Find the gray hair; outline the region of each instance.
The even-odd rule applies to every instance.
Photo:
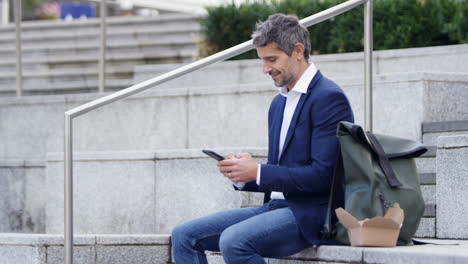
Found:
[[[304,57],[306,61],[308,61],[311,48],[309,33],[307,29],[304,26],[300,25],[297,16],[293,15],[275,14],[268,17],[266,21],[257,23],[255,32],[252,35],[254,45],[262,47],[267,45],[273,42],[277,44],[278,48],[290,56],[296,44],[300,43],[305,46],[304,53]]]

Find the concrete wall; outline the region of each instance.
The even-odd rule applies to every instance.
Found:
[[[468,186],[468,135],[459,135],[457,136],[443,136],[438,139],[437,168],[437,200],[436,233],[438,238],[451,238],[468,239],[468,223],[465,218],[468,214],[468,206],[466,202],[468,198],[468,194],[467,190]]]
[[[135,263],[142,264],[162,264],[171,263],[170,244],[170,239],[169,235],[141,235],[135,236],[127,235],[123,236],[113,235],[83,235],[74,237],[74,263],[87,264],[106,264],[104,263],[123,264]],[[63,236],[59,235],[29,234],[25,235],[21,234],[0,234],[0,262],[7,264],[13,263],[18,264],[60,264],[64,263],[64,243]]]
[[[238,208],[252,200],[252,196],[235,191],[230,182],[218,172],[215,161],[205,155],[199,150],[186,150],[184,151],[128,152],[76,153],[74,165],[74,192],[75,232],[82,234],[101,234],[170,233],[174,225],[187,220],[224,209]],[[48,154],[46,184],[46,233],[63,233],[63,154]],[[247,149],[229,149],[235,152],[248,151],[259,157],[265,156],[265,150]],[[229,151],[220,149],[219,153],[225,154]]]
[[[19,160],[11,161],[0,161],[0,232],[45,232],[45,206],[46,202],[45,183],[45,165],[43,162]]]
[[[375,75],[395,73],[428,72],[437,72],[464,73],[468,72],[468,66],[466,62],[468,59],[468,44],[463,44],[459,45],[455,45],[432,47],[375,51],[373,54],[373,69]],[[174,87],[220,85],[228,83],[253,83],[265,81],[271,81],[269,77],[261,73],[261,61],[257,59],[250,60],[228,61],[212,65],[187,75],[178,78],[161,85],[161,87]],[[352,53],[317,55],[310,56],[310,60],[328,77],[337,78],[349,77],[362,78],[364,73],[363,52]],[[161,64],[159,65],[144,65],[136,66],[134,78],[135,83],[143,81],[162,74],[177,68],[181,64]]]
[[[157,88],[91,112],[74,120],[74,151],[119,151],[246,146],[263,147],[267,146],[267,114],[269,103],[277,93],[270,81],[254,84],[180,88]],[[420,140],[421,136],[421,122],[468,119],[468,107],[464,102],[468,92],[468,75],[462,74],[401,73],[397,74],[376,76],[374,95],[374,131]],[[102,96],[91,94],[86,95],[43,96],[19,98],[0,98],[0,159],[44,159],[47,152],[63,152],[63,113],[67,110]],[[334,80],[341,85],[349,97],[356,116],[356,123],[363,124],[363,112],[362,79],[338,78]]]

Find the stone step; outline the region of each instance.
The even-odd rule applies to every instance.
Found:
[[[111,63],[114,61],[120,61],[140,59],[140,60],[151,59],[175,58],[180,60],[180,58],[184,59],[189,58],[191,59],[194,54],[194,49],[190,48],[186,48],[179,50],[175,50],[169,47],[151,47],[147,49],[139,49],[124,53],[117,52],[113,52],[109,54],[106,54],[106,62]],[[67,54],[48,56],[40,56],[28,57],[23,60],[24,64],[35,64],[39,63],[56,64],[65,64],[69,63],[73,64],[77,64],[85,62],[94,62],[99,60],[98,55],[100,51],[96,50],[92,52],[84,54]],[[11,58],[0,61],[0,66],[12,65],[16,62]]]
[[[436,183],[436,173],[420,173],[419,176],[420,184],[423,185],[435,185]]]
[[[37,71],[28,70],[30,71],[24,71],[23,76],[23,83],[32,82],[42,82],[46,81],[53,82],[57,82],[61,80],[71,81],[75,78],[79,78],[84,79],[90,78],[98,76],[98,69],[96,68],[72,69],[74,68],[58,68],[49,70]],[[121,78],[123,77],[132,78],[133,76],[132,72],[127,67],[123,67],[117,66],[118,67],[106,68],[107,77]],[[15,84],[15,74],[10,72],[0,72],[3,76],[3,78],[0,78],[0,84]]]
[[[403,264],[464,263],[468,261],[468,242],[464,240],[438,240],[432,239],[423,241],[431,243],[438,243],[439,245],[431,244],[412,246],[389,248],[356,247],[344,246],[313,246],[289,257],[278,259],[266,259],[267,263],[272,264],[327,263],[364,263]],[[74,260],[80,263],[98,264],[113,263],[139,264],[144,263],[160,264],[173,263],[171,253],[170,236],[162,234],[146,235],[109,235],[91,234],[89,235],[75,235]],[[5,234],[0,234],[0,258],[8,263],[23,264],[62,264],[64,260],[63,235],[37,234]],[[210,264],[224,264],[222,257],[218,252],[208,252],[208,260]]]
[[[436,172],[436,163],[435,165],[436,158],[434,157],[420,157],[415,159],[416,164],[418,172],[424,174],[432,174]]]
[[[176,49],[195,49],[194,38],[190,33],[181,35],[169,34],[165,36],[147,36],[145,39],[133,37],[128,39],[119,38],[107,44],[106,52],[110,54],[122,52],[131,52],[135,50],[155,50],[167,48]],[[22,58],[25,59],[44,56],[49,57],[72,54],[97,54],[100,49],[99,39],[95,38],[91,40],[85,39],[79,39],[67,41],[62,41],[52,40],[53,43],[36,43],[22,47]],[[16,56],[15,52],[16,52],[14,45],[10,45],[8,46],[0,46],[0,55],[4,58],[10,60]]]
[[[169,14],[171,15],[162,15],[154,18],[142,17],[111,17],[107,19],[108,24],[107,29],[108,34],[112,35],[119,34],[129,34],[151,32],[185,31],[190,30],[199,31],[200,27],[198,22],[200,17],[191,15]],[[100,25],[100,19],[91,19],[84,21],[73,21],[69,22],[61,21],[26,21],[22,23],[22,36],[24,40],[33,39],[37,40],[51,36],[58,37],[64,37],[76,35],[81,35],[98,34]],[[0,42],[15,41],[15,29],[13,24],[11,24],[0,28]]]
[[[23,73],[28,74],[31,72],[49,72],[58,69],[71,69],[75,71],[79,71],[83,69],[99,69],[99,61],[96,54],[96,56],[92,58],[87,58],[82,56],[78,57],[69,57],[65,56],[57,57],[52,60],[45,60],[37,61],[37,58],[26,60],[23,64]],[[163,64],[168,63],[172,63],[176,61],[185,61],[189,62],[193,60],[193,55],[189,55],[194,51],[188,51],[188,50],[181,53],[168,52],[167,54],[157,54],[157,56],[152,55],[148,57],[143,58],[140,56],[133,58],[128,57],[122,59],[118,58],[108,59],[106,61],[106,69],[121,68],[127,70],[133,74],[135,65],[140,65],[148,62],[151,63],[158,63]],[[16,71],[16,64],[11,62],[3,63],[0,60],[0,72],[7,74],[11,74]]]
[[[430,146],[426,145],[427,151],[427,152],[420,156],[423,157],[435,157],[437,152],[437,146],[433,145],[434,146]]]
[[[40,96],[62,94],[89,93],[95,93],[98,91],[99,83],[98,77],[93,77],[83,80],[50,82],[40,83],[28,82],[23,84],[23,91],[25,96],[31,95]],[[105,91],[107,92],[116,91],[127,88],[133,85],[132,79],[106,79],[105,86]],[[0,97],[9,98],[16,93],[16,85],[0,85]]]
[[[138,235],[76,235],[74,238],[74,263],[87,263],[91,264],[118,263],[134,264],[147,263],[158,264],[171,263],[170,242],[170,236],[162,234],[151,234],[145,235],[142,234]],[[39,234],[16,234],[0,233],[0,255],[1,263],[30,264],[64,264],[64,242],[63,235]]]
[[[437,138],[440,136],[447,136],[464,134],[468,134],[468,120],[460,120],[458,121],[447,121],[427,123],[423,123],[422,125],[423,139],[423,143],[429,145],[437,145]]]
[[[152,25],[140,25],[136,24],[131,27],[125,28],[107,28],[106,35],[109,40],[125,39],[140,38],[147,35],[156,36],[162,36],[174,34],[197,34],[201,28],[197,21],[193,21],[182,25],[169,25],[155,23]],[[68,26],[60,30],[40,30],[27,33],[22,32],[22,43],[31,45],[34,42],[43,43],[54,40],[59,41],[86,39],[95,40],[100,38],[100,30],[99,26],[96,26],[84,29],[77,27],[73,24],[69,24]],[[0,37],[0,45],[12,44],[16,42],[15,32],[12,31],[3,33]]]
[[[464,263],[468,262],[468,242],[464,240],[442,240],[428,239],[423,241],[430,243],[439,243],[439,245],[430,244],[413,246],[405,246],[390,248],[368,247],[332,246],[326,246],[312,247],[304,250],[292,256],[279,259],[268,259],[267,264],[294,264],[349,263],[372,264],[376,263],[385,264],[415,264]],[[224,264],[222,257],[219,253],[210,253],[209,258],[209,264]]]

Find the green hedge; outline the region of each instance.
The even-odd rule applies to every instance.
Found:
[[[468,0],[374,0],[374,50],[446,45],[468,43]],[[201,20],[203,40],[199,42],[200,55],[205,56],[226,49],[249,39],[257,21],[264,21],[270,14],[278,13],[296,14],[300,19],[314,14],[345,1],[341,0],[285,0],[280,2],[266,1],[249,2],[239,5],[233,4],[208,8],[208,15]],[[316,25],[309,27],[313,54],[352,52],[363,50],[363,7],[358,7],[346,13]],[[256,58],[256,51],[238,55],[235,59]]]

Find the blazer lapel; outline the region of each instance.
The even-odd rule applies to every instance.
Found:
[[[273,142],[272,146],[270,146],[271,151],[268,152],[271,153],[270,161],[271,159],[272,163],[273,164],[278,164],[279,144],[281,129],[283,118],[283,114],[286,101],[286,97],[282,97],[277,108],[277,112],[275,115],[276,117],[273,121],[272,127],[273,131],[273,137],[272,142]]]
[[[287,148],[290,141],[297,122],[298,117],[303,107],[304,103],[310,95],[313,88],[317,82],[318,80],[322,78],[320,71],[317,71],[311,82],[309,84],[307,92],[308,93],[302,94],[296,107],[290,124],[282,150],[282,152],[280,158],[281,160],[282,153],[283,155],[285,149]],[[283,108],[284,110],[284,105]]]

